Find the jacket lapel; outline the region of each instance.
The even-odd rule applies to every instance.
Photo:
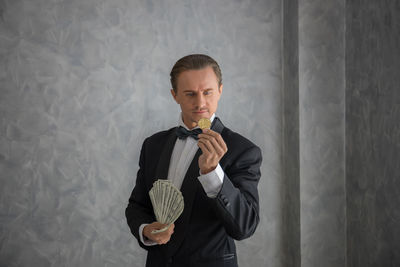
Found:
[[[211,128],[212,130],[219,133],[220,134],[222,134],[223,128],[224,130],[224,125],[222,123],[219,119],[220,118],[216,117],[215,118],[213,121]]]
[[[175,127],[167,137],[165,144],[160,156],[159,161],[157,164],[156,175],[153,182],[157,180],[158,179],[167,179],[168,177],[168,173],[172,152],[174,148],[177,137],[176,133],[176,129]]]

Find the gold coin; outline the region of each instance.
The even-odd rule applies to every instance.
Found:
[[[198,126],[202,129],[210,128],[211,126],[211,121],[209,119],[205,118],[201,118],[198,122]]]

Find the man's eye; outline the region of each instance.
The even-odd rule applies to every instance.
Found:
[[[186,96],[194,96],[194,93],[186,93]]]
[[[209,95],[213,93],[210,91],[206,91],[205,90],[204,95]]]

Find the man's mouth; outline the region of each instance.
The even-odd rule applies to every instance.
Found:
[[[193,113],[198,114],[202,114],[207,113],[207,110],[200,110],[198,111],[193,111]]]

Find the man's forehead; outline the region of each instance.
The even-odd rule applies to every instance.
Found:
[[[212,68],[208,67],[211,69],[207,70],[203,69],[199,70],[191,70],[185,71],[180,74],[178,78],[178,87],[182,87],[186,89],[188,88],[192,89],[196,88],[202,88],[202,89],[215,87],[218,83],[217,77],[216,76]]]
[[[200,69],[186,70],[179,74],[178,79],[179,80],[190,79],[188,80],[203,79],[217,79],[217,77],[212,67],[207,67]]]
[[[180,83],[178,83],[178,88],[180,88],[180,90],[187,91],[202,91],[206,90],[215,89],[218,87],[218,82],[216,81],[211,81],[213,80],[209,81],[201,81],[203,82],[188,81]]]

